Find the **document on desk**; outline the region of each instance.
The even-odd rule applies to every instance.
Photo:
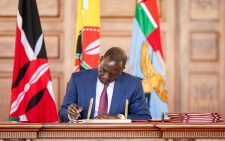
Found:
[[[77,120],[78,123],[131,123],[131,119],[86,119],[84,120]]]

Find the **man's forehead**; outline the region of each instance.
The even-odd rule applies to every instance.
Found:
[[[104,64],[110,66],[118,65],[122,65],[122,61],[111,60],[110,58],[106,58],[105,60],[104,58]]]
[[[111,59],[108,63],[109,66],[112,66],[116,64],[116,61],[112,60]]]

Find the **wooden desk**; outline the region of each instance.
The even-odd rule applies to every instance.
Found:
[[[202,124],[196,123],[174,123],[157,123],[157,127],[158,127],[162,134],[161,138],[168,139],[181,138],[185,138],[204,139],[225,139],[225,123],[223,122],[219,122],[221,123],[200,123]]]
[[[189,139],[225,139],[225,123],[198,124],[173,123],[147,123],[147,122],[120,124],[95,124],[73,123],[63,123],[41,124],[18,123],[0,122],[0,139],[28,139],[37,141],[40,140],[56,140],[56,139],[60,140],[71,139],[110,139],[143,139],[147,140],[154,139]]]
[[[16,123],[4,122],[0,122],[0,139],[34,139],[38,138],[38,133],[40,129],[41,129],[43,125],[41,124],[26,124]]]
[[[128,124],[86,124],[82,123],[78,124],[70,124],[66,123],[62,124],[63,123],[59,124],[45,124],[39,133],[39,137],[42,138],[70,138],[87,139],[91,139],[89,138],[96,139],[100,139],[98,138],[105,139],[110,139],[115,138],[119,139],[130,138],[159,138],[160,136],[160,132],[158,128],[154,127],[154,124],[133,123],[132,124],[126,123]]]

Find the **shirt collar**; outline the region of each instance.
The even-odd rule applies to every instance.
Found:
[[[97,80],[97,85],[102,86],[103,88],[104,85],[99,79],[98,77]],[[113,82],[109,83],[108,87],[113,87],[115,82],[114,80]]]

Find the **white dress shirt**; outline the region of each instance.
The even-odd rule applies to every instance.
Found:
[[[95,106],[95,108],[94,117],[98,115],[98,112],[100,100],[101,94],[103,90],[104,86],[103,82],[102,84],[101,81],[98,79],[97,78],[96,91]],[[110,108],[112,99],[113,92],[115,81],[114,81],[110,83],[107,88],[108,103],[108,107],[107,112],[109,113]]]

